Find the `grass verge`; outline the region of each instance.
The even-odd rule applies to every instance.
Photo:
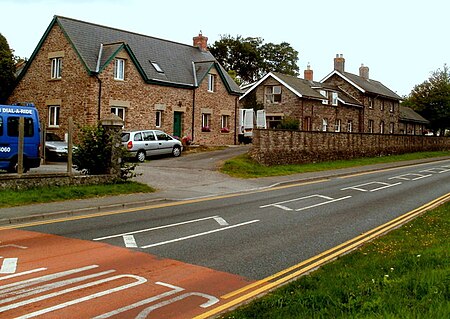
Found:
[[[383,163],[388,163],[445,156],[450,156],[450,151],[441,151],[439,152],[423,152],[368,158],[362,158],[350,160],[345,160],[295,165],[287,165],[267,166],[261,165],[251,159],[248,154],[241,155],[232,159],[226,161],[221,168],[220,171],[233,177],[244,178],[253,178],[273,176],[278,176],[301,173],[321,171],[337,169]]]
[[[135,182],[123,182],[125,183],[107,184],[103,185],[81,186],[44,187],[19,191],[11,190],[0,190],[0,208],[39,203],[44,203],[75,199],[82,199],[123,194],[155,192],[155,190],[147,185]]]
[[[414,318],[450,318],[450,240],[450,202],[431,211],[383,237],[377,239],[354,252],[342,257],[307,276],[301,278],[225,316],[229,319],[258,318]]]

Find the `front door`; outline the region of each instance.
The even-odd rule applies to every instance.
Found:
[[[181,138],[182,128],[182,112],[174,112],[173,127],[173,136]]]

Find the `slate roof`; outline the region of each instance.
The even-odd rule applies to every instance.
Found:
[[[408,122],[412,122],[424,124],[429,124],[430,122],[424,118],[419,114],[410,108],[408,107],[400,106],[399,111],[400,109],[400,121]]]
[[[79,55],[88,70],[92,74],[103,69],[120,50],[124,49],[128,52],[144,79],[149,83],[191,88],[196,86],[203,78],[194,78],[194,71],[193,64],[208,62],[210,66],[216,65],[223,80],[229,92],[233,94],[242,94],[238,86],[218,63],[214,57],[209,51],[205,52],[196,47],[171,41],[104,26],[59,16],[55,16],[41,41],[40,45],[55,23],[59,25]],[[164,72],[158,72],[151,62],[156,62]],[[99,66],[98,58],[101,45],[103,45],[102,53]]]
[[[355,85],[366,92],[367,92],[397,100],[403,100],[400,96],[391,90],[380,82],[376,80],[370,79],[364,79],[363,77],[347,72],[340,72],[335,70],[325,77],[321,82],[324,82],[333,75],[336,74],[341,77]]]

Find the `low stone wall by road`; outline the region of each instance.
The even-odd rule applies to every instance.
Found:
[[[118,177],[114,175],[94,175],[90,176],[82,175],[70,175],[66,173],[48,173],[46,174],[23,174],[21,177],[17,174],[5,174],[0,176],[0,189],[7,189],[20,190],[43,187],[53,186],[82,185],[94,185],[111,183]]]
[[[258,130],[253,130],[253,145],[249,155],[256,161],[264,165],[296,164],[357,158],[409,153],[423,151],[433,151],[450,150],[450,138],[446,137],[380,134],[356,133],[341,133],[309,131],[275,130]]]

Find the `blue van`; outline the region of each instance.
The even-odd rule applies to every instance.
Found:
[[[19,135],[19,118],[24,116],[24,138],[23,161],[23,171],[25,172],[32,168],[39,167],[41,162],[40,153],[41,138],[40,137],[40,126],[37,108],[29,106],[0,105],[0,170],[5,170],[9,172],[17,172]]]

